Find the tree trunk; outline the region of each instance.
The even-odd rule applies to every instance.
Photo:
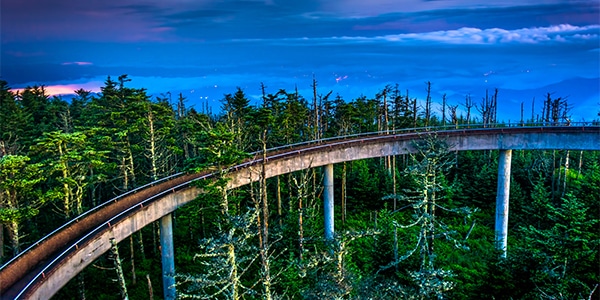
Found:
[[[150,275],[148,274],[146,274],[147,283],[149,292],[149,300],[153,300],[153,290],[152,283],[150,279]]]
[[[393,162],[392,160],[393,165],[392,169],[393,189],[393,196],[394,194],[393,203],[393,211],[395,212],[397,208],[397,199],[396,178],[396,156],[393,156]],[[394,226],[394,257],[395,267],[396,273],[398,270],[398,258],[399,260],[398,253],[398,233],[397,226]]]
[[[429,82],[427,82],[427,93],[426,97],[425,114],[425,127],[429,126],[430,117],[431,113],[431,83]]]
[[[277,207],[278,213],[279,225],[280,227],[283,226],[282,223],[282,200],[281,195],[280,176],[277,176],[276,179],[276,189]]]
[[[131,266],[132,284],[135,285],[136,283],[135,262],[134,255],[134,246],[133,235],[130,235],[129,239],[130,249],[130,256]]]
[[[378,213],[376,210],[374,213],[374,230],[377,230],[378,225],[377,218]]]
[[[562,186],[562,170],[560,170],[561,167],[563,163],[563,159],[561,156],[559,161],[558,168],[558,176],[556,180],[556,185],[557,195],[558,195],[562,194],[561,190]]]
[[[229,215],[228,212],[228,196],[226,187],[218,187],[218,189],[220,189],[222,197],[221,196],[222,201],[221,206],[222,206],[221,210],[223,215]],[[224,176],[223,174],[222,176]]]
[[[473,102],[470,96],[471,95],[467,95],[465,99],[465,107],[467,111],[466,117],[467,127],[470,128],[470,123],[471,109],[473,106]]]
[[[312,193],[311,198],[312,204],[316,203],[317,197],[317,191],[318,187],[316,181],[316,168],[312,168],[311,173],[312,171]]]
[[[317,83],[316,79],[313,74],[313,82],[312,86],[313,90],[313,97],[314,117],[314,137],[315,139],[319,139],[319,107],[317,103]]]
[[[397,204],[396,193],[396,157],[395,155],[390,158],[392,158],[391,163],[390,170],[392,177],[392,186],[394,198],[393,201],[393,211],[397,210],[396,209]]]
[[[569,162],[570,151],[568,150],[567,150],[565,159],[563,184],[563,188],[562,192],[561,197],[564,197],[567,185],[568,176]]]
[[[383,99],[384,119],[384,129],[387,135],[388,133],[389,135],[389,119],[388,112],[387,95],[387,91],[388,91],[387,87],[386,87],[383,92]],[[389,169],[391,165],[391,161],[390,156],[386,156],[385,161],[385,167]]]
[[[583,159],[583,151],[580,151],[578,166],[578,174],[577,178],[579,179],[580,175],[581,175],[581,171]]]
[[[116,239],[112,238],[110,240],[111,245],[110,252],[110,259],[113,260],[114,265],[117,275],[117,280],[119,284],[120,295],[122,299],[128,299],[128,294],[124,276],[119,255],[118,250]]]
[[[19,225],[17,221],[13,220],[12,219],[7,229],[9,232],[9,236],[11,240],[12,251],[12,255],[13,257],[17,256],[20,252],[20,238]]]
[[[496,87],[494,94],[492,101],[493,101],[492,106],[492,120],[493,124],[496,124],[497,122],[497,104],[498,94],[498,90]]]
[[[304,200],[307,198],[309,186],[309,171],[305,171],[307,172],[302,172],[301,179],[301,183],[299,183],[295,176],[292,177],[296,192],[297,192],[298,206],[297,204],[298,212],[298,241],[299,259],[303,261],[304,245],[304,224],[303,226],[305,205]],[[290,185],[290,191],[292,188],[291,183]]]
[[[138,233],[138,241],[139,245],[138,245],[140,253],[140,258],[142,261],[145,260],[145,250],[142,231],[141,229]]]
[[[260,209],[261,211],[258,215],[259,220],[258,225],[260,226],[259,235],[259,242],[261,261],[261,269],[264,292],[263,299],[271,300],[271,280],[270,273],[269,248],[269,243],[268,236],[269,232],[268,227],[268,219],[269,215],[267,193],[266,166],[266,157],[267,153],[266,144],[266,137],[267,131],[264,129],[263,136],[263,161],[261,170],[260,199],[261,206]]]
[[[71,201],[72,198],[67,179],[70,177],[68,166],[66,161],[61,163],[62,176],[64,181],[63,184],[63,190],[64,194],[63,203],[64,209],[63,213],[65,214],[65,220],[69,220],[72,212]],[[64,154],[65,150],[63,150],[63,143],[58,143],[57,148],[58,146],[59,160],[63,161]]]
[[[442,125],[445,126],[446,124],[446,94],[443,94],[442,99]]]
[[[433,187],[432,191],[429,196],[430,198],[430,204],[429,206],[431,218],[431,225],[430,236],[429,249],[429,253],[430,261],[432,256],[433,258],[434,253],[435,231],[435,214],[436,208],[435,204],[436,196],[435,190],[436,184],[436,179],[434,176],[432,184],[432,188]],[[438,175],[433,175],[436,176]]]
[[[228,246],[228,256],[229,264],[231,267],[231,271],[229,279],[231,280],[231,287],[232,299],[239,299],[239,279],[237,265],[237,260],[236,256],[235,247],[231,242]]]
[[[159,230],[158,221],[154,221],[153,223],[152,221],[152,252],[155,257],[158,252],[158,247],[159,249],[157,236],[159,236]]]
[[[384,128],[386,131],[386,133],[389,133],[389,120],[388,113],[387,94],[387,89],[388,88],[384,89],[383,99],[384,111],[384,118],[385,122],[384,124]]]
[[[151,167],[151,175],[152,181],[158,180],[158,169],[157,165],[156,144],[156,136],[154,126],[154,121],[152,107],[149,103],[148,108],[148,113],[147,117],[148,121],[148,127],[150,143],[150,149],[147,149],[150,151]]]
[[[417,108],[417,98],[413,99],[413,128],[416,128],[417,126],[418,115]],[[408,99],[408,95],[407,93],[407,97]]]
[[[556,174],[555,170],[556,166],[556,150],[553,150],[552,159],[552,168],[551,193],[552,200],[554,201],[555,197],[556,190],[555,188]]]
[[[398,230],[396,226],[394,226],[394,249],[393,247],[394,255],[394,262],[396,273],[399,269],[398,266],[399,262],[398,251]]]
[[[521,102],[521,108],[520,113],[521,111],[520,118],[520,126],[524,126],[524,102]]]
[[[128,190],[129,186],[129,179],[126,165],[126,161],[125,157],[122,157],[121,160],[121,171],[123,175],[123,183],[122,188],[123,192],[126,192]]]
[[[127,148],[129,164],[129,171],[131,175],[131,179],[132,187],[135,187],[136,183],[135,168],[134,163],[133,154],[131,150],[131,145],[129,141],[129,136],[127,136]]]
[[[304,244],[303,243],[304,234],[303,219],[303,190],[302,186],[296,184],[298,188],[298,221],[299,231],[298,229],[299,235],[298,239],[299,251],[299,257],[300,261],[303,261]]]
[[[292,183],[292,174],[288,172],[287,177],[288,195],[288,211],[290,215],[293,213],[293,209],[294,207],[293,203],[292,186],[291,181]]]
[[[1,266],[4,262],[4,225],[2,224],[0,224],[0,264]]]
[[[347,175],[347,163],[343,162],[342,176],[341,189],[341,204],[342,222],[342,226],[346,225],[345,224],[346,216],[346,195]]]

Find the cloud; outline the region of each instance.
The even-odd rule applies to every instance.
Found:
[[[526,28],[511,30],[497,28],[485,29],[466,27],[454,30],[447,30],[417,33],[410,33],[376,36],[372,37],[358,36],[348,36],[321,38],[303,39],[286,39],[290,41],[313,41],[325,43],[336,42],[380,42],[382,41],[395,43],[426,42],[441,44],[474,45],[495,44],[536,44],[550,42],[562,43],[571,42],[595,40],[599,40],[600,30],[600,25],[576,26],[565,24],[554,26]]]
[[[488,44],[511,43],[526,43],[533,44],[552,41],[559,42],[575,41],[585,39],[598,38],[598,33],[600,29],[600,25],[590,25],[581,27],[565,24],[547,27],[527,28],[513,30],[509,30],[498,28],[485,29],[471,28],[462,28],[457,30],[441,31],[414,35],[417,40],[432,41],[436,41],[444,43],[460,44],[464,43],[471,44]]]
[[[69,65],[86,66],[92,65],[94,64],[90,62],[80,61],[75,61],[73,62],[63,62],[62,65]]]
[[[3,13],[3,42],[17,42],[37,40],[75,40],[132,43],[139,42],[178,42],[216,40],[235,38],[286,38],[340,36],[353,36],[359,30],[375,35],[427,32],[464,28],[496,28],[513,29],[564,23],[577,25],[596,24],[598,19],[598,1],[533,0],[524,2],[520,0],[471,0],[437,1],[411,0],[402,1],[388,0],[365,1],[361,0],[328,1],[320,0],[291,1],[279,0],[169,0],[123,0],[118,3],[109,1],[93,0],[80,1],[70,0],[37,1],[33,0],[4,0],[2,4]]]

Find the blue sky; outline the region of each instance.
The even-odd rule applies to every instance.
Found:
[[[93,0],[2,0],[0,5],[1,23],[0,75],[13,89],[43,83],[51,93],[68,93],[78,88],[97,91],[107,76],[130,75],[132,87],[146,87],[151,95],[183,93],[189,104],[199,107],[205,102],[217,107],[224,93],[233,93],[238,85],[252,98],[259,99],[261,82],[267,86],[267,92],[297,88],[307,98],[311,98],[311,80],[316,77],[320,95],[332,91],[348,100],[364,95],[371,98],[387,84],[392,84],[420,99],[424,99],[426,81],[431,81],[434,102],[441,103],[441,96],[446,93],[449,104],[461,104],[468,94],[477,102],[490,90],[499,89],[499,117],[504,121],[520,119],[520,103],[524,103],[526,116],[531,116],[531,102],[536,99],[536,111],[548,91],[556,97],[569,97],[574,121],[597,119],[600,108],[600,7],[599,1],[425,0],[260,1],[246,0],[219,1],[207,0],[127,0],[115,1]]]

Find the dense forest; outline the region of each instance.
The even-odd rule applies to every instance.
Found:
[[[298,142],[368,132],[387,132],[408,128],[442,126],[455,127],[472,125],[503,126],[497,118],[498,91],[485,91],[479,100],[467,95],[461,105],[448,105],[445,98],[434,100],[430,95],[431,84],[425,83],[429,95],[420,101],[396,86],[386,86],[374,96],[345,99],[328,91],[321,92],[313,79],[313,93],[306,98],[295,91],[278,90],[270,93],[263,84],[261,102],[254,106],[241,88],[223,96],[221,111],[189,108],[183,96],[171,100],[171,95],[150,96],[145,89],[127,87],[130,80],[125,74],[115,80],[108,77],[98,95],[81,89],[71,101],[47,95],[43,86],[33,86],[14,93],[6,82],[0,80],[0,264],[5,262],[62,224],[121,193],[177,172],[216,171],[220,180],[199,183],[207,192],[173,214],[175,247],[176,286],[178,298],[221,299],[600,299],[600,153],[592,151],[513,151],[512,161],[508,250],[505,257],[494,245],[494,223],[499,153],[495,151],[450,152],[444,140],[431,136],[415,143],[419,153],[335,164],[335,237],[330,241],[323,238],[323,170],[313,169],[262,180],[235,190],[225,190],[227,167],[248,158],[249,153]],[[159,299],[163,298],[158,223],[139,231],[92,264],[57,294],[55,299]],[[547,94],[536,111],[521,114],[520,126],[568,124],[570,106],[566,99]]]

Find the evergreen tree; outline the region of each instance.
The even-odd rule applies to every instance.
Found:
[[[33,122],[31,113],[27,113],[23,107],[21,101],[17,101],[17,95],[11,92],[7,82],[0,79],[0,157],[11,154],[14,155],[21,155],[26,154],[26,147],[23,143],[29,133],[26,131],[32,128],[29,124]]]
[[[36,145],[32,147],[35,152],[44,158],[43,163],[47,168],[49,179],[52,179],[56,186],[50,187],[53,197],[61,202],[61,212],[64,218],[68,220],[83,213],[84,211],[84,200],[89,191],[89,187],[94,184],[101,172],[93,172],[101,169],[104,165],[108,151],[98,151],[94,147],[88,140],[87,136],[84,132],[64,133],[60,131],[45,132],[42,138],[36,140]]]
[[[47,196],[43,194],[40,188],[40,184],[45,180],[41,167],[42,163],[30,163],[30,158],[26,156],[12,155],[6,155],[0,158],[0,222],[7,228],[12,250],[12,256],[19,254],[21,247],[21,238],[23,234],[21,231],[22,224],[40,213],[40,207],[48,200]]]
[[[598,253],[600,246],[600,236],[595,229],[598,225],[598,216],[590,218],[587,206],[571,194],[567,194],[556,207],[549,198],[549,193],[538,186],[536,190],[538,195],[534,195],[534,223],[527,226],[523,226],[519,229],[523,239],[514,256],[510,257],[512,264],[511,268],[515,270],[514,279],[518,285],[517,291],[523,293],[513,295],[524,298],[533,298],[537,297],[571,299],[591,298],[600,277],[597,271]],[[527,276],[519,275],[520,270],[526,270]]]

